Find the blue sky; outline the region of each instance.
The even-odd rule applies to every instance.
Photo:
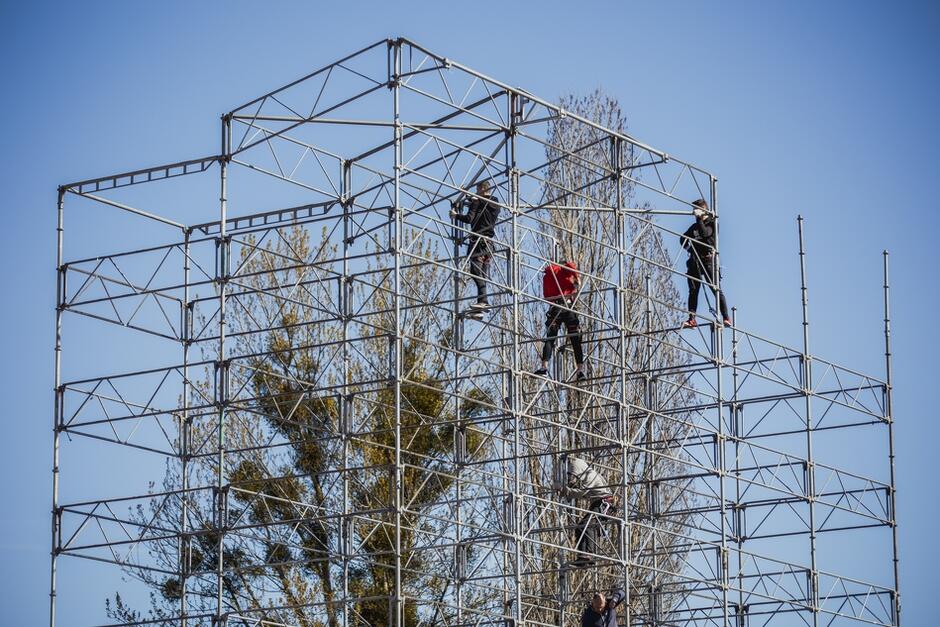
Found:
[[[4,446],[0,467],[6,480],[6,503],[0,514],[0,603],[9,624],[37,624],[47,612],[51,442],[55,187],[58,183],[216,152],[220,113],[377,39],[402,34],[467,65],[549,99],[602,87],[620,100],[634,136],[719,175],[724,285],[745,327],[796,346],[800,339],[796,214],[806,216],[813,352],[877,375],[883,371],[881,336],[881,249],[892,250],[893,330],[896,390],[895,403],[903,596],[906,624],[925,624],[931,614],[929,587],[937,562],[935,464],[938,430],[930,359],[938,346],[938,279],[929,277],[937,258],[934,222],[940,129],[935,103],[940,92],[940,9],[928,2],[814,2],[504,3],[328,3],[168,2],[4,3],[0,5],[3,78],[2,255],[8,287],[1,313],[7,357],[2,363]],[[91,615],[100,611],[100,599],[88,599]]]

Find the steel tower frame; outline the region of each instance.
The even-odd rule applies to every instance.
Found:
[[[363,603],[387,603],[387,625],[574,625],[591,591],[626,584],[621,625],[899,625],[888,266],[884,252],[884,378],[876,378],[812,354],[802,217],[799,226],[803,343],[794,349],[707,314],[696,329],[681,329],[684,306],[655,277],[686,283],[677,240],[698,197],[718,212],[717,179],[704,170],[439,55],[405,38],[381,40],[223,115],[220,154],[63,185],[58,190],[54,440],[50,625],[71,622],[58,596],[81,575],[59,576],[66,560],[151,585],[154,580],[173,581],[163,615],[121,624],[228,625],[364,625]],[[586,329],[588,380],[572,382],[570,351],[559,352],[551,378],[532,375],[547,302],[535,287],[542,267],[559,255],[560,238],[609,256],[609,273],[583,277],[595,308],[578,310]],[[459,241],[467,233],[448,218],[451,200],[473,197],[478,181],[491,181],[503,215],[492,244],[493,311],[481,322],[467,317],[469,271]],[[618,506],[604,514],[556,489],[571,454],[587,459],[608,478]],[[300,598],[259,587],[248,602],[232,581],[307,567],[326,574]],[[276,463],[313,437],[336,456],[310,476],[296,477]],[[381,599],[364,599],[356,584],[365,570],[393,582]],[[314,354],[318,376],[305,379],[271,366]],[[600,237],[562,227],[552,216],[568,213],[598,221]],[[314,434],[297,417],[313,402],[329,407],[328,419]],[[190,181],[213,182],[218,201],[186,202]],[[319,500],[293,499],[287,488],[317,474]],[[436,414],[421,413],[411,402],[422,389],[441,399]],[[75,254],[64,247],[66,200],[76,223]],[[110,459],[155,483],[139,491],[125,491],[141,477],[113,472]],[[578,129],[575,145],[552,143],[551,128]],[[444,440],[424,456],[412,444],[419,433]],[[576,172],[590,183],[575,189],[559,184],[559,172]],[[295,250],[292,232],[304,232],[316,251]],[[266,465],[262,480],[241,474],[247,464]],[[316,524],[326,540],[312,548],[306,529]],[[285,412],[273,380],[293,391]],[[162,195],[170,180],[183,186],[179,200]],[[278,347],[265,338],[301,335],[306,338]],[[66,363],[63,337],[81,346]],[[433,368],[414,364],[409,351],[419,351]],[[72,447],[76,456],[60,467],[60,454]]]

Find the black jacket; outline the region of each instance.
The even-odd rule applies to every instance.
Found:
[[[463,214],[457,213],[456,220],[465,223],[470,224],[470,230],[475,235],[483,236],[491,238],[495,235],[495,227],[497,223],[500,209],[499,205],[492,201],[492,197],[482,199],[474,198],[470,201],[467,213]],[[467,245],[471,245],[479,238],[471,237]]]
[[[691,257],[703,260],[711,256],[714,252],[716,241],[716,231],[714,219],[708,219],[698,220],[689,227],[684,234],[680,236],[680,242],[683,248],[689,252]]]
[[[590,604],[587,606],[581,618],[581,627],[618,627],[618,623],[615,606],[620,604],[626,596],[622,588],[613,592],[609,597],[607,605],[599,615]]]

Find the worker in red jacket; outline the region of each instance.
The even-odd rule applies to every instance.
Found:
[[[564,325],[572,346],[576,365],[575,378],[582,381],[585,377],[583,365],[584,359],[579,319],[574,309],[575,302],[580,282],[580,275],[573,261],[548,264],[543,273],[543,297],[550,302],[546,320],[547,334],[543,345],[541,357],[541,367],[534,372],[538,375],[547,375],[548,363],[551,358],[560,327]]]

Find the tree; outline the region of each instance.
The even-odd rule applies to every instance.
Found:
[[[218,373],[209,368],[190,391],[189,412],[180,414],[181,427],[194,447],[185,479],[177,462],[168,463],[161,491],[180,496],[155,500],[135,514],[140,523],[176,529],[185,513],[189,529],[183,538],[150,543],[150,557],[162,572],[128,569],[152,590],[149,617],[157,622],[176,615],[185,590],[191,612],[214,613],[219,583],[227,613],[263,615],[269,621],[313,627],[335,627],[344,623],[374,627],[388,624],[399,570],[402,588],[410,599],[452,600],[454,554],[435,550],[428,538],[448,537],[454,488],[455,438],[462,438],[486,475],[500,481],[501,455],[472,421],[493,408],[504,408],[495,377],[473,378],[475,365],[468,359],[459,374],[447,356],[456,341],[453,313],[428,301],[453,279],[437,250],[416,226],[401,234],[410,256],[402,258],[401,335],[396,344],[388,241],[349,273],[326,229],[316,237],[300,225],[264,230],[258,237],[241,235],[237,271],[229,284],[226,377],[233,397],[223,409],[211,403]],[[619,321],[630,333],[625,337],[627,373],[685,364],[683,352],[667,344],[646,341],[658,330],[678,326],[678,293],[667,270],[670,260],[651,215],[633,206],[633,186],[611,175],[613,148],[608,136],[568,117],[550,121],[539,219],[545,226],[540,255],[555,247],[578,264],[587,280],[578,304],[592,365],[590,377],[613,380],[620,369]],[[643,446],[630,451],[625,469],[599,438],[565,434],[563,425],[550,430],[525,416],[517,418],[539,454],[525,455],[526,483],[541,496],[551,493],[554,468],[570,447],[591,450],[591,462],[609,466],[608,481],[626,486],[626,508],[633,519],[648,517],[650,503],[687,512],[687,490],[671,478],[681,464],[677,457],[649,453],[673,447],[687,435],[688,422],[666,419],[663,414],[688,403],[694,392],[682,375],[667,382],[629,375],[624,389],[626,438]],[[659,534],[647,534],[634,524],[629,542],[633,563],[649,567],[653,558],[666,573],[681,570],[682,549],[668,544],[690,521],[682,513],[658,521]],[[612,408],[570,390],[548,399],[548,408],[589,434],[609,433]],[[584,98],[565,97],[560,105],[616,131],[627,126],[617,102],[598,91]],[[577,518],[545,500],[545,511],[531,519],[568,546]],[[483,530],[501,524],[506,490],[494,484],[496,498],[484,499],[467,522]],[[404,608],[404,625],[418,627],[452,621],[454,614],[441,603],[423,610],[410,601]],[[633,611],[644,612],[639,592],[671,583],[646,567],[630,572]],[[220,472],[227,506],[227,533],[218,536],[213,490],[180,491],[183,485],[214,486]],[[524,557],[561,565],[570,557],[548,544],[526,543]],[[503,599],[500,589],[467,590],[463,607],[495,607]],[[556,598],[563,582],[549,568],[535,585],[537,597]],[[143,616],[117,596],[107,609],[112,618],[132,623]],[[471,568],[502,578],[504,565],[471,552]],[[527,335],[543,336],[542,306],[527,308]],[[225,414],[225,463],[221,470],[212,450]],[[403,376],[398,385],[390,378],[389,356],[398,345]],[[458,374],[469,381],[458,406],[451,386]],[[535,609],[527,618],[553,620],[554,608]],[[616,582],[616,568],[594,570],[602,581]],[[645,299],[647,279],[658,302]],[[620,243],[630,242],[629,254],[619,255]],[[546,464],[543,450],[553,450],[554,462]],[[400,441],[401,465],[396,468],[396,441]],[[219,582],[215,574],[221,561],[225,577]],[[203,358],[219,359],[210,347]],[[626,291],[618,297],[621,274]]]
[[[241,530],[226,535],[222,558],[226,572],[222,591],[227,612],[249,613],[264,609],[266,619],[306,626],[341,625],[344,568],[350,596],[359,599],[345,608],[351,624],[387,625],[394,588],[394,515],[388,498],[394,489],[395,388],[380,370],[394,326],[385,269],[371,266],[350,293],[355,301],[368,303],[375,316],[355,330],[357,349],[339,359],[336,340],[343,334],[335,295],[337,251],[324,230],[314,249],[308,229],[299,226],[275,233],[263,246],[250,235],[244,243],[230,298],[230,333],[236,345],[229,356],[246,365],[231,367],[229,388],[237,391],[226,422],[226,464],[223,472],[228,491],[228,526]],[[429,534],[430,519],[422,514],[451,489],[452,478],[439,470],[453,446],[455,428],[463,430],[470,451],[482,451],[484,436],[469,424],[488,398],[480,389],[472,390],[458,417],[446,399],[447,364],[433,356],[426,339],[447,343],[450,326],[426,311],[403,313],[402,362],[406,379],[401,386],[402,486],[409,499],[401,524],[402,587],[421,595],[444,595],[450,582],[446,571],[428,564],[424,553],[415,549],[417,529]],[[143,524],[177,526],[184,509],[195,528],[185,548],[170,540],[150,546],[151,559],[165,570],[178,570],[181,555],[186,564],[189,605],[204,613],[214,612],[219,539],[213,525],[213,502],[210,492],[200,491],[171,503],[155,498],[148,512],[138,508],[135,518]],[[182,587],[180,577],[128,569],[152,589],[149,619],[166,620],[178,613]],[[429,290],[445,277],[437,267],[405,266],[402,280],[416,293]],[[195,457],[187,477],[191,485],[213,485],[219,467],[213,454]],[[208,411],[193,423],[190,442],[209,442],[218,428],[218,412]],[[106,607],[109,617],[131,623],[143,616],[117,596]],[[183,481],[178,463],[167,463],[162,491],[179,491]],[[189,405],[205,404],[215,374],[207,370]],[[347,542],[371,557],[337,563],[345,533]],[[405,625],[433,625],[433,617],[419,615],[416,605],[405,606]],[[344,518],[343,498],[353,504],[349,511],[370,513]],[[434,255],[433,247],[417,241],[418,254]]]
[[[661,340],[665,330],[678,328],[681,318],[681,300],[670,271],[671,260],[647,205],[636,207],[633,182],[610,175],[617,170],[616,151],[621,150],[620,164],[630,164],[634,153],[629,143],[613,146],[607,134],[566,115],[551,120],[546,143],[546,170],[542,193],[544,207],[540,217],[547,226],[542,250],[557,248],[561,258],[575,261],[586,280],[577,302],[593,378],[614,382],[619,368],[619,338],[612,324],[621,316],[626,329],[626,367],[630,374],[686,364],[689,358],[679,347]],[[655,378],[630,376],[624,398],[630,407],[626,438],[648,450],[673,451],[670,456],[631,452],[625,470],[615,459],[616,451],[604,452],[603,442],[573,436],[572,445],[595,449],[588,456],[597,464],[610,468],[607,479],[613,484],[627,483],[626,510],[632,518],[647,520],[654,499],[660,510],[689,510],[687,482],[667,480],[681,473],[682,464],[674,452],[689,432],[688,422],[664,417],[664,413],[689,404],[694,394],[686,375],[658,384]],[[684,554],[676,535],[686,530],[692,515],[682,514],[661,519],[656,524],[663,533],[648,533],[645,528],[634,524],[629,542],[632,560],[641,567],[630,572],[632,611],[644,613],[646,591],[670,583],[669,578],[654,574],[653,559],[664,572],[681,572]],[[598,89],[585,97],[570,95],[561,98],[558,106],[616,132],[626,133],[627,123],[617,100]],[[612,426],[604,410],[572,393],[558,399],[558,411],[570,411],[577,425],[592,432],[610,432]],[[617,290],[621,272],[623,277],[622,313],[618,313]],[[628,254],[622,260],[617,251],[622,235]],[[615,569],[605,571],[611,585],[620,578]],[[618,227],[620,208],[630,210]],[[537,318],[529,323],[536,329],[542,322]]]

